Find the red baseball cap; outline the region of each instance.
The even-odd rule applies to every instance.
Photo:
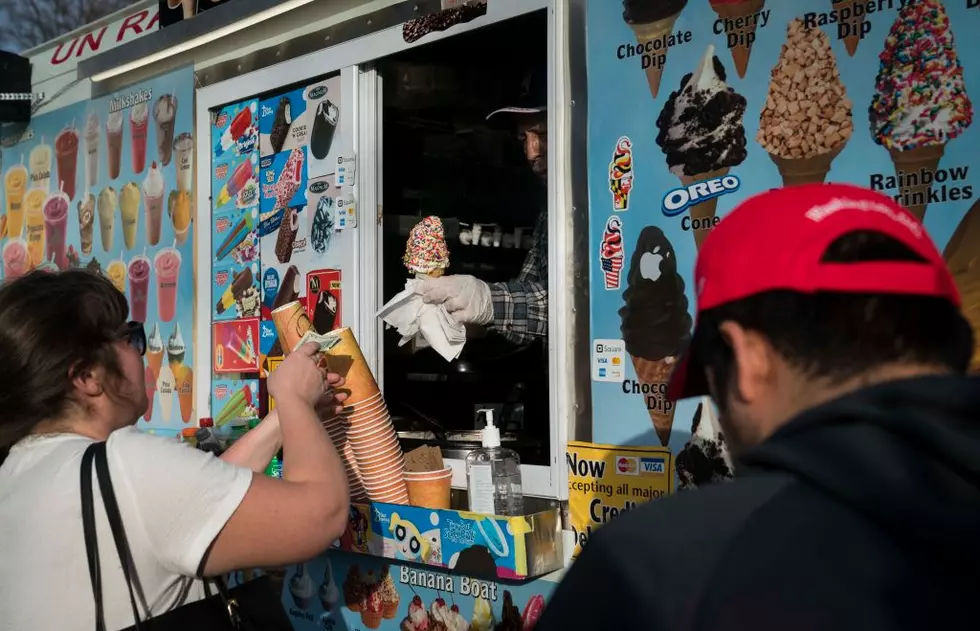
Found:
[[[738,206],[713,228],[702,244],[696,263],[694,281],[698,313],[763,292],[785,290],[807,293],[826,292],[899,294],[940,297],[960,307],[959,292],[942,256],[920,221],[889,197],[860,187],[844,184],[807,184],[771,190],[752,197]],[[876,231],[892,237],[920,256],[924,262],[882,262],[830,263],[821,261],[828,247],[840,237],[855,231]],[[670,379],[666,395],[673,400],[709,394],[702,367],[692,360],[688,350],[680,360]]]

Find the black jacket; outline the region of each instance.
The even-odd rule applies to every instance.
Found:
[[[650,503],[603,527],[593,536],[558,588],[535,631],[582,630],[706,630],[785,631],[909,629],[980,628],[980,396],[980,379],[955,376],[911,379],[866,389],[803,413],[742,458],[734,481]]]

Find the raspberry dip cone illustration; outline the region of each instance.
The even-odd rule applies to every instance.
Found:
[[[724,31],[738,76],[743,79],[746,74],[752,45],[754,41],[758,23],[753,17],[762,11],[765,5],[765,0],[711,0],[711,6],[724,26]]]
[[[687,4],[687,0],[623,0],[624,11],[623,18],[633,31],[637,41],[641,47],[658,40],[662,40],[672,32],[675,22]],[[658,94],[668,49],[665,41],[661,48],[649,51],[654,60],[645,71],[651,94],[655,99]]]
[[[727,85],[725,69],[714,52],[714,47],[709,44],[695,72],[683,76],[679,90],[672,92],[657,120],[659,131],[656,141],[666,155],[669,168],[687,186],[693,183],[727,175],[730,167],[740,165],[747,156],[743,118],[747,100]],[[700,247],[712,224],[717,211],[718,197],[712,197],[689,208],[696,245]]]
[[[772,72],[766,104],[761,115],[757,140],[768,153],[778,168],[785,186],[825,181],[833,160],[839,154],[853,134],[852,104],[845,91],[827,35],[819,28],[808,29],[800,18],[789,23],[787,41],[783,46],[777,63]]]
[[[941,3],[936,0],[919,0],[901,9],[886,39],[884,51],[879,55],[880,63],[875,93],[868,111],[874,140],[888,150],[899,178],[899,201],[921,220],[925,216],[931,185],[948,142],[968,128],[973,119],[973,107],[964,87],[964,72],[957,55],[948,17]]]
[[[847,33],[844,38],[845,47],[849,56],[853,57],[856,53],[862,33],[862,29],[867,13],[861,5],[867,5],[867,0],[831,0],[834,10],[838,11],[838,16],[848,15],[846,19],[841,19],[838,29]]]
[[[970,323],[974,333],[974,345],[970,368],[970,372],[980,372],[980,201],[977,201],[970,209],[961,221],[944,249],[944,257],[961,294],[963,314]]]
[[[674,414],[674,404],[666,399],[666,384],[678,357],[690,342],[692,321],[688,308],[684,281],[678,272],[674,248],[659,228],[648,226],[640,234],[630,264],[627,280],[627,288],[623,294],[625,305],[620,310],[622,336],[632,361],[647,409],[661,443],[666,446],[670,438]]]
[[[449,265],[449,254],[445,240],[444,227],[439,217],[431,216],[425,218],[412,228],[406,246],[406,250],[403,260],[405,267],[417,277],[437,278],[442,276]]]

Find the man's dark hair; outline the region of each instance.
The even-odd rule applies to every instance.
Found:
[[[26,436],[42,421],[57,419],[73,405],[73,377],[95,366],[104,367],[110,379],[122,378],[114,347],[126,322],[128,307],[125,298],[108,279],[94,272],[74,270],[54,274],[37,271],[0,286],[0,463],[10,446]]]
[[[888,363],[905,362],[939,366],[957,373],[966,373],[973,351],[973,334],[970,326],[957,307],[940,298],[910,295],[822,292],[811,294],[780,290],[761,293],[700,313],[691,354],[711,374],[719,392],[726,392],[731,385],[734,353],[718,329],[723,321],[732,321],[747,329],[758,331],[766,336],[780,355],[792,366],[808,377],[829,379],[834,383],[840,383]],[[829,246],[823,257],[823,262],[848,263],[893,261],[900,262],[923,262],[922,258],[892,237],[873,231],[857,231],[842,236]],[[716,403],[723,410],[726,402],[719,399]]]

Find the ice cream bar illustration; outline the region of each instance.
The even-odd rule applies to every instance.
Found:
[[[622,238],[622,222],[618,216],[610,216],[607,221],[603,235],[600,250],[600,266],[603,272],[606,290],[614,290],[620,288],[621,271],[623,267],[624,253]]]
[[[296,266],[292,265],[286,270],[271,309],[275,310],[284,305],[297,300],[299,295],[299,274]]]
[[[689,313],[684,280],[678,272],[674,248],[659,227],[649,226],[642,230],[631,258],[627,281],[627,288],[623,294],[625,306],[620,309],[622,339],[631,358],[637,378],[641,385],[642,398],[657,434],[665,447],[670,438],[675,408],[674,403],[666,398],[666,385],[678,357],[687,347],[691,338],[692,319]]]
[[[281,152],[289,132],[292,122],[291,105],[288,97],[281,97],[276,110],[273,124],[270,135],[270,140],[274,154]]]
[[[741,164],[747,156],[743,117],[746,107],[746,99],[734,91],[726,82],[725,68],[717,56],[713,45],[708,45],[695,72],[684,76],[677,91],[672,92],[657,120],[659,131],[656,141],[665,154],[670,171],[679,178],[684,186],[725,176],[733,166]],[[713,196],[689,207],[692,230],[698,249],[713,225],[717,210],[718,196]]]
[[[276,210],[287,207],[298,189],[302,179],[304,164],[304,154],[302,148],[295,148],[291,152],[283,169],[275,185],[275,196],[276,200],[274,210]]]
[[[772,72],[766,104],[761,114],[757,139],[776,165],[786,186],[806,183],[823,182],[828,174],[833,160],[842,150],[853,134],[852,105],[840,76],[828,36],[820,27],[808,28],[802,19],[795,19],[788,25],[786,42],[782,47],[778,61]]]
[[[252,395],[250,385],[246,385],[233,394],[231,398],[223,406],[214,420],[216,426],[222,426],[234,419],[240,418],[245,410],[252,400]]]
[[[232,284],[223,292],[219,300],[216,304],[216,313],[221,314],[233,306],[246,290],[253,285],[254,278],[250,267],[246,267],[234,275]]]
[[[240,244],[244,241],[247,236],[254,228],[254,219],[251,212],[246,212],[233,229],[225,238],[217,251],[216,256],[218,262],[226,257]]]
[[[618,141],[609,166],[609,187],[613,197],[613,206],[615,211],[624,211],[629,209],[629,197],[633,181],[633,165],[632,142],[628,137],[623,136]]]
[[[711,402],[708,398],[703,398],[696,410],[691,429],[691,438],[677,456],[676,463],[678,478],[678,488],[683,489],[695,489],[704,485],[722,482],[733,477],[734,472],[727,444]]]
[[[219,193],[218,200],[218,207],[222,206],[227,203],[239,193],[253,176],[253,166],[250,161],[246,160],[237,166],[231,177],[226,183]]]
[[[903,4],[886,39],[884,51],[879,55],[880,62],[875,91],[869,110],[873,139],[888,150],[899,178],[899,201],[921,220],[926,212],[930,188],[948,142],[962,134],[973,122],[973,105],[965,90],[964,71],[957,54],[948,16],[942,4],[936,0],[920,0]]]
[[[241,138],[252,124],[252,113],[250,107],[245,107],[238,112],[227,129],[224,132],[218,143],[216,143],[214,150],[215,156],[219,157],[233,145],[237,140]]]
[[[286,208],[278,230],[275,252],[277,258],[280,263],[285,264],[290,262],[299,224],[297,211],[293,208]]]
[[[418,277],[420,275],[432,278],[441,277],[449,265],[449,254],[445,240],[444,227],[439,217],[431,216],[425,218],[412,228],[407,242],[403,262],[407,269]]]

